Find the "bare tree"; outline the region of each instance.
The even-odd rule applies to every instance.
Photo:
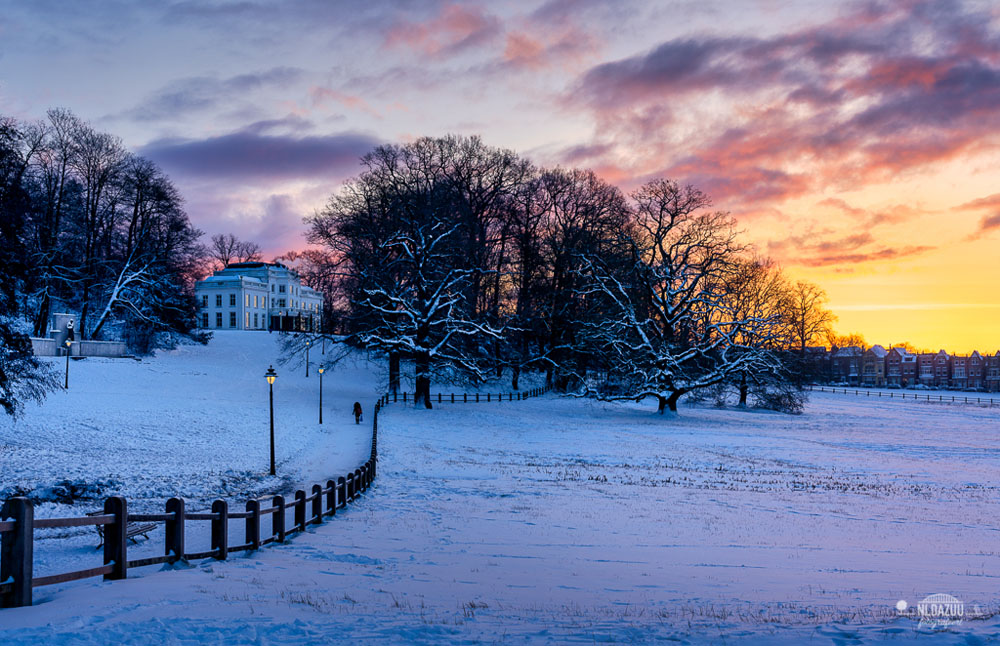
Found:
[[[824,290],[812,283],[805,281],[797,281],[791,291],[791,297],[789,307],[791,342],[799,351],[800,357],[805,358],[806,349],[816,339],[825,337],[830,332],[832,323],[837,319],[834,314],[826,309],[827,296]]]
[[[726,285],[732,281],[745,248],[738,243],[733,221],[724,213],[705,211],[710,201],[699,190],[658,179],[632,193],[636,217],[633,230],[621,239],[629,259],[618,267],[601,258],[584,257],[584,273],[590,280],[584,294],[594,300],[598,315],[582,322],[590,343],[599,353],[613,387],[589,391],[601,399],[657,399],[659,412],[676,411],[679,398],[687,393],[718,384],[743,371],[757,372],[776,366],[776,359],[768,348],[778,335],[779,317],[763,312],[738,312],[727,298]]]

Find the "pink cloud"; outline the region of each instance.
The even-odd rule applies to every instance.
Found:
[[[443,6],[438,15],[424,22],[408,21],[399,21],[387,32],[383,45],[389,48],[405,47],[433,57],[456,52],[468,48],[482,45],[493,41],[500,34],[500,21],[480,7],[456,4],[448,4]]]

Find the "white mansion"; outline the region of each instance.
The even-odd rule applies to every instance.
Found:
[[[246,262],[232,264],[195,284],[195,293],[200,307],[199,322],[201,328],[216,329],[308,331],[320,331],[323,312],[323,293],[301,284],[298,274],[281,263]]]

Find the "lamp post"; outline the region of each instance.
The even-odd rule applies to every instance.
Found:
[[[269,386],[270,418],[270,475],[276,475],[275,462],[274,420],[273,395],[273,384],[276,379],[277,375],[274,370],[272,364],[268,369],[264,376]]]
[[[66,348],[66,359],[65,380],[64,389],[68,389],[68,376],[70,359],[72,340],[68,338],[65,342]]]
[[[305,342],[306,348],[306,376],[308,379],[309,373],[309,351],[311,344],[311,340],[307,339]]]
[[[322,402],[323,398],[323,374],[325,370],[321,365],[318,369],[319,377],[319,424],[323,425],[323,418],[322,414],[323,406]]]

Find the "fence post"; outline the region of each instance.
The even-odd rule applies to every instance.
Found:
[[[273,497],[272,502],[274,509],[272,516],[272,535],[278,543],[283,543],[285,539],[285,515],[284,496],[278,495]]]
[[[345,508],[347,501],[347,497],[346,482],[345,478],[341,476],[342,477],[338,477],[337,486],[338,490],[337,499],[338,505]]]
[[[364,490],[362,489],[363,479],[361,469],[357,469],[354,471],[355,493],[357,497]]]
[[[5,501],[0,512],[0,520],[12,521],[16,524],[12,531],[0,534],[0,582],[11,581],[12,586],[9,591],[0,595],[0,608],[32,606],[33,553],[33,506],[27,497],[12,497]]]
[[[294,521],[296,527],[301,531],[305,531],[306,521],[306,492],[300,489],[295,492]]]
[[[166,514],[173,514],[173,518],[165,522],[165,556],[170,557],[169,563],[174,563],[184,559],[185,541],[185,503],[182,498],[172,497],[166,503]]]
[[[327,493],[327,511],[330,515],[335,516],[337,508],[336,493],[336,482],[333,480],[328,480],[326,484],[328,490]]]
[[[317,483],[312,486],[312,494],[314,497],[312,504],[312,520],[313,524],[318,524],[322,522],[322,511],[323,497],[322,493],[323,487]]]
[[[104,575],[104,580],[119,580],[127,578],[127,504],[125,498],[121,496],[113,496],[106,499],[104,509],[105,514],[111,514],[115,516],[115,523],[104,526],[104,564],[113,566],[111,572]]]
[[[407,394],[405,390],[403,393],[403,402],[406,403],[407,403]]]
[[[442,403],[442,393],[439,392],[438,395],[438,403]]]
[[[260,502],[257,500],[248,500],[246,504],[246,510],[250,515],[246,520],[246,543],[251,545],[251,550],[260,550]]]
[[[453,393],[451,393],[451,403],[455,403],[455,394]]]
[[[215,557],[218,560],[226,560],[228,553],[228,525],[229,521],[228,508],[228,504],[225,500],[217,499],[212,503],[211,512],[217,516],[212,521],[211,533],[212,535],[212,549],[219,551]]]

